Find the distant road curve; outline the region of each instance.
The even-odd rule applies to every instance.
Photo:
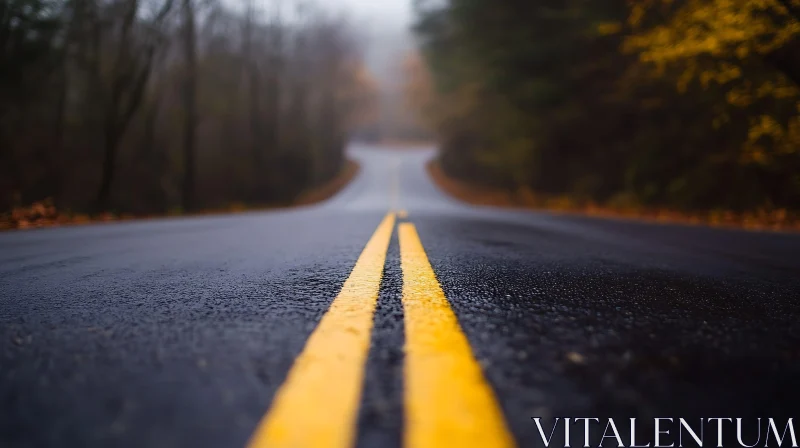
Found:
[[[0,447],[143,447],[328,446],[390,447],[411,446],[542,446],[533,417],[684,417],[795,417],[800,396],[800,236],[571,217],[470,206],[450,198],[434,187],[424,168],[434,149],[407,151],[355,145],[348,152],[362,167],[355,180],[329,201],[313,206],[268,212],[58,228],[0,234]]]

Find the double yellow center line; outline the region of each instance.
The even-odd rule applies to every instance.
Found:
[[[406,331],[404,385],[405,423],[404,446],[409,448],[453,446],[458,447],[510,447],[514,444],[491,388],[487,383],[455,316],[438,282],[413,224],[400,222],[398,229],[403,277],[402,299]],[[345,284],[312,334],[276,395],[270,409],[251,438],[250,448],[273,447],[320,447],[345,448],[354,446],[358,411],[375,310],[387,251],[396,220],[395,213],[388,213],[367,244]]]

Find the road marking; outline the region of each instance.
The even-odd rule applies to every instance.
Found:
[[[350,447],[354,444],[357,415],[363,383],[364,368],[369,348],[375,310],[389,242],[394,228],[395,216],[390,212],[383,220],[365,247],[348,279],[315,330],[309,338],[303,351],[296,360],[284,383],[276,394],[270,410],[257,429],[249,443],[249,448],[274,447]]]
[[[406,210],[399,210],[397,213],[397,217],[400,219],[406,219],[408,218],[408,214]]]
[[[402,299],[404,309],[406,334],[404,388],[406,422],[404,446],[410,448],[423,448],[445,446],[470,447],[513,447],[514,442],[492,390],[486,381],[455,316],[437,280],[415,228],[412,223],[400,223],[398,227],[403,278]]]

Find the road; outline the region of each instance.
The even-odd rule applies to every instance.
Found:
[[[0,234],[0,447],[181,447],[328,446],[390,447],[409,446],[540,446],[540,436],[532,417],[641,417],[797,417],[800,398],[800,236],[606,220],[468,206],[447,197],[430,182],[423,165],[435,153],[354,147],[349,152],[363,167],[357,178],[333,199],[316,206],[272,212],[103,224]]]

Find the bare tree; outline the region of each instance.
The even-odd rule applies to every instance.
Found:
[[[140,0],[126,0],[100,6],[94,3],[95,21],[91,26],[91,50],[87,63],[103,112],[103,159],[101,180],[95,206],[100,210],[107,209],[116,167],[116,160],[120,143],[127,128],[141,104],[159,46],[165,39],[163,28],[173,6],[174,0],[166,0],[152,18],[140,24],[137,19],[141,9]],[[104,43],[111,40],[112,48],[103,48]],[[106,65],[111,66],[106,75]]]
[[[365,80],[359,51],[346,22],[325,12],[308,0],[270,0],[260,4],[250,1],[242,11],[216,0],[61,0],[61,8],[47,19],[57,26],[56,36],[42,41],[42,60],[53,60],[51,64],[5,64],[1,69],[21,67],[26,89],[10,88],[0,75],[0,100],[16,93],[14,103],[0,101],[0,134],[0,213],[12,204],[43,199],[58,191],[57,204],[75,210],[108,211],[111,204],[117,212],[150,213],[172,209],[195,210],[204,207],[224,207],[233,203],[288,203],[301,191],[335,176],[343,161],[344,141],[349,129],[354,87]],[[0,35],[10,25],[0,16]],[[34,3],[46,0],[17,0]]]

